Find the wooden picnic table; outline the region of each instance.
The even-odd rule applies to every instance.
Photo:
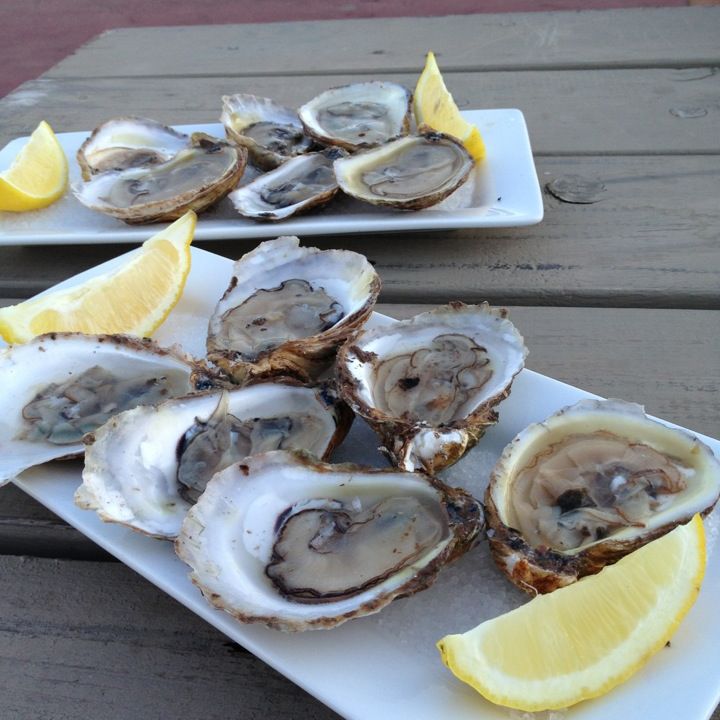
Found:
[[[720,8],[697,7],[188,27],[124,29],[104,33],[44,74],[0,100],[0,148],[47,118],[57,131],[89,130],[109,117],[132,113],[175,124],[216,121],[221,94],[252,91],[295,107],[326,87],[367,79],[392,79],[413,86],[427,49],[435,51],[447,82],[461,108],[520,108],[526,116],[545,204],[545,221],[533,227],[372,236],[323,236],[305,241],[322,248],[348,248],[367,254],[385,280],[379,311],[401,318],[452,299],[507,305],[529,348],[528,367],[592,392],[642,403],[650,413],[711,436],[720,436],[718,339],[720,332]],[[329,718],[338,716],[105,553],[14,486],[0,489],[0,646],[0,715],[4,718],[196,717]],[[127,250],[127,245],[3,247],[0,237],[0,303],[14,303]],[[257,240],[201,242],[203,248],[234,259],[255,246]]]

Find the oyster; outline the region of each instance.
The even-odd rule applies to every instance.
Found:
[[[342,147],[350,151],[377,146],[409,132],[410,122],[412,93],[402,85],[384,81],[371,81],[333,88],[320,94],[298,109],[298,114],[308,135],[323,143]]]
[[[196,505],[189,511],[176,542],[176,552],[192,569],[191,578],[210,602],[246,623],[258,622],[286,632],[333,627],[352,618],[376,612],[397,597],[410,595],[431,585],[443,565],[455,559],[471,547],[482,525],[481,505],[463,490],[451,488],[424,474],[364,468],[354,465],[328,465],[291,453],[277,451],[254,456],[215,475]]]
[[[336,160],[334,166],[337,182],[345,193],[360,200],[377,205],[406,210],[419,210],[438,203],[453,192],[468,179],[474,166],[474,161],[462,144],[451,136],[433,132],[426,132],[419,135],[410,135],[387,143],[377,148]]]
[[[523,368],[526,351],[522,337],[507,317],[505,309],[493,309],[486,303],[476,306],[455,302],[406,320],[363,331],[339,350],[337,361],[338,385],[342,396],[380,435],[384,443],[383,450],[395,465],[408,471],[422,469],[434,473],[458,461],[499,418],[494,407],[508,395],[515,375]]]
[[[308,152],[314,142],[304,132],[303,126],[296,112],[269,99],[248,94],[236,94],[222,97],[223,108],[220,120],[224,125],[228,138],[237,144],[247,148],[252,162],[261,169],[270,170],[280,165],[290,158]]]
[[[186,512],[204,490],[209,479],[217,472],[251,454],[278,449],[305,450],[325,459],[342,440],[352,421],[352,413],[327,390],[315,389],[287,383],[266,383],[231,390],[172,399],[157,406],[144,405],[117,415],[87,438],[83,484],[76,493],[76,503],[82,507],[96,510],[105,521],[122,523],[152,536],[170,538],[176,536]]]
[[[264,220],[281,220],[326,203],[336,195],[338,186],[333,169],[333,161],[345,154],[340,148],[328,148],[320,152],[309,153],[290,159],[278,168],[262,175],[251,182],[233,191],[229,197],[240,214],[247,217]]]
[[[81,146],[77,153],[77,159],[81,168],[83,180],[89,181],[92,175],[113,170],[119,170],[167,162],[179,152],[190,145],[190,137],[154,120],[135,117],[121,117],[109,120],[97,127]]]
[[[286,236],[262,243],[235,263],[230,285],[219,302],[210,320],[207,343],[208,359],[220,367],[238,383],[252,378],[289,374],[306,381],[316,376],[331,363],[338,346],[364,323],[371,313],[380,290],[380,280],[374,269],[364,256],[350,251],[300,247],[298,237]]]
[[[497,564],[513,583],[529,592],[549,592],[591,574],[692,518],[695,513],[708,513],[720,496],[720,465],[708,447],[688,433],[647,418],[641,406],[617,400],[599,401],[582,401],[523,431],[506,447],[492,473],[485,500],[488,517],[490,545]]]
[[[200,212],[225,196],[237,185],[245,167],[248,151],[197,132],[191,139],[191,145],[181,150],[166,162],[101,173],[77,187],[73,188],[76,197],[86,206],[130,223],[146,223],[174,220],[190,209]]]
[[[40,336],[26,344],[13,346],[0,352],[0,386],[3,390],[0,426],[1,484],[28,468],[51,460],[83,453],[82,435],[98,427],[114,414],[143,403],[156,403],[169,397],[186,394],[192,390],[191,375],[195,367],[191,358],[160,347],[151,341],[117,335],[83,335],[79,333],[54,333]]]

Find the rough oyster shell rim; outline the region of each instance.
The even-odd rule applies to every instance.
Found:
[[[328,460],[335,449],[343,442],[349,431],[354,419],[353,411],[327,386],[310,386],[292,377],[287,377],[269,382],[255,382],[244,386],[222,387],[175,397],[153,406],[138,406],[113,416],[97,430],[85,435],[82,442],[86,448],[100,442],[105,444],[116,439],[118,425],[144,412],[155,413],[181,403],[196,402],[205,403],[208,397],[219,397],[223,391],[236,392],[241,404],[248,389],[255,395],[258,391],[251,389],[270,385],[275,389],[287,386],[292,389],[302,388],[313,393],[319,407],[323,407],[334,423],[334,430],[327,442],[321,460]],[[95,511],[103,522],[124,526],[142,535],[165,540],[173,540],[176,535],[150,530],[147,520],[139,520],[134,509],[123,502],[123,507],[133,515],[124,520],[106,510],[107,494],[103,503],[95,491],[96,485],[104,480],[95,466],[97,462],[94,457],[89,464],[86,450],[86,462],[82,474],[82,483],[75,493],[74,503],[85,510]],[[181,506],[183,515],[192,506],[179,495],[174,499]],[[157,416],[151,414],[150,423],[156,422]],[[170,449],[175,453],[175,445]],[[238,407],[232,410],[237,414]]]
[[[530,594],[547,593],[577,581],[586,575],[597,573],[605,566],[668,532],[678,525],[688,522],[696,512],[704,516],[711,512],[720,495],[720,463],[708,446],[688,430],[670,425],[646,415],[641,405],[616,399],[599,400],[585,399],[572,405],[564,407],[540,422],[532,423],[516,435],[504,449],[491,473],[484,500],[488,529],[487,533],[492,555],[499,568],[517,587]],[[519,530],[506,524],[502,505],[503,489],[501,479],[512,472],[512,465],[517,448],[524,443],[537,443],[548,430],[548,423],[574,421],[574,416],[585,412],[604,414],[609,417],[619,413],[632,418],[631,422],[642,424],[677,443],[687,443],[687,454],[702,453],[702,473],[717,473],[717,486],[714,498],[708,496],[702,507],[694,506],[663,523],[634,534],[631,528],[579,548],[565,552],[547,547],[533,547],[524,538]],[[634,441],[650,443],[638,429]],[[660,444],[657,440],[650,445]]]
[[[110,118],[94,128],[92,132],[81,145],[76,152],[76,159],[81,170],[82,179],[87,182],[91,177],[99,172],[94,170],[88,161],[86,155],[87,150],[102,133],[111,123],[120,122],[137,123],[146,125],[155,129],[163,131],[179,140],[184,140],[189,145],[191,140],[190,136],[160,122],[150,118],[129,115]]]
[[[496,407],[509,396],[514,379],[523,368],[527,351],[522,336],[507,318],[509,314],[506,308],[492,307],[486,302],[476,305],[469,305],[458,301],[454,301],[407,319],[358,332],[339,349],[336,367],[337,385],[341,395],[351,407],[373,427],[383,440],[382,450],[394,465],[407,469],[414,469],[416,462],[409,459],[413,449],[413,440],[422,432],[434,432],[440,441],[442,433],[458,435],[456,439],[446,438],[447,442],[427,463],[420,462],[428,472],[437,472],[461,459],[483,436],[487,428],[497,423],[499,417]],[[433,426],[423,421],[405,421],[376,408],[363,398],[358,390],[362,383],[353,374],[350,368],[349,356],[354,355],[363,363],[363,355],[371,355],[358,346],[360,342],[372,340],[384,334],[397,332],[399,327],[411,327],[432,320],[449,312],[461,312],[475,309],[486,313],[511,326],[515,337],[520,343],[523,360],[512,373],[503,387],[485,400],[466,416],[442,426]]]
[[[198,578],[196,568],[191,560],[193,555],[192,547],[195,534],[203,532],[205,525],[196,517],[202,509],[200,502],[210,503],[224,481],[224,475],[236,470],[246,477],[252,473],[254,465],[286,455],[288,464],[312,469],[319,473],[340,473],[378,475],[396,475],[402,472],[395,469],[370,468],[350,463],[332,464],[320,461],[299,452],[274,451],[249,457],[215,476],[210,482],[203,497],[186,515],[181,533],[175,541],[176,555],[192,568],[189,578],[210,604],[246,624],[259,623],[276,630],[291,632],[332,628],[354,618],[378,612],[395,599],[406,597],[429,587],[435,582],[443,566],[455,560],[476,545],[484,526],[484,515],[481,503],[464,490],[446,485],[436,478],[424,473],[410,473],[412,481],[427,483],[448,507],[464,506],[469,517],[459,522],[456,511],[448,514],[450,537],[442,549],[436,554],[406,582],[397,588],[378,593],[372,599],[362,602],[351,610],[331,616],[321,614],[315,618],[296,620],[276,615],[263,615],[232,606],[212,587],[207,586]]]
[[[235,262],[230,283],[219,300],[208,324],[207,359],[218,367],[236,382],[244,383],[250,380],[289,374],[304,382],[312,382],[315,376],[326,368],[343,342],[358,331],[371,316],[380,293],[381,283],[379,275],[364,255],[348,250],[323,250],[310,246],[301,246],[297,236],[281,236],[275,239],[263,242]],[[279,253],[284,250],[283,265],[287,265],[305,255],[336,259],[349,253],[358,257],[370,278],[363,301],[356,310],[343,316],[340,321],[327,330],[308,337],[285,341],[281,345],[259,352],[254,360],[244,359],[239,351],[211,347],[210,337],[213,330],[213,321],[225,301],[245,279],[245,275],[237,275],[241,270],[247,274],[257,269],[263,250],[271,246]],[[253,292],[262,289],[259,285]]]
[[[461,187],[469,178],[475,166],[475,162],[461,142],[450,135],[431,130],[394,138],[383,144],[354,154],[346,158],[341,158],[335,161],[334,165],[336,177],[341,190],[347,195],[361,201],[382,207],[387,207],[405,211],[416,211],[431,207],[441,202]],[[460,171],[446,181],[442,187],[428,193],[405,199],[378,196],[356,190],[353,183],[353,172],[376,159],[381,160],[386,155],[391,154],[395,149],[418,142],[420,140],[438,144],[443,143],[454,145],[464,157],[463,165]]]
[[[339,146],[351,152],[363,149],[375,147],[405,135],[410,131],[410,122],[412,115],[412,108],[413,94],[410,89],[399,83],[380,80],[372,80],[363,82],[351,83],[330,87],[318,94],[298,108],[297,113],[307,134],[321,144]],[[322,99],[333,93],[338,93],[359,86],[372,86],[374,90],[373,96],[376,97],[388,87],[398,94],[401,89],[405,93],[405,111],[397,132],[389,137],[381,143],[370,143],[366,142],[354,143],[325,133],[313,124],[315,107]]]
[[[220,120],[224,127],[228,139],[237,145],[246,147],[253,163],[262,170],[269,171],[281,165],[291,158],[307,153],[311,149],[312,143],[311,137],[307,148],[298,151],[289,155],[284,155],[264,147],[252,138],[242,134],[242,130],[249,126],[244,124],[239,130],[234,127],[231,121],[231,117],[234,112],[233,103],[242,100],[250,99],[254,101],[258,113],[258,118],[266,119],[275,119],[286,124],[296,126],[301,132],[305,133],[305,129],[296,111],[269,98],[246,93],[236,93],[231,95],[225,95],[221,96],[222,108]],[[262,121],[255,118],[250,124]]]
[[[245,169],[248,155],[246,148],[233,145],[223,140],[211,137],[203,133],[193,133],[192,144],[188,149],[195,149],[208,142],[225,146],[236,155],[234,160],[228,164],[220,178],[167,199],[155,200],[125,208],[120,208],[107,203],[94,204],[83,199],[91,184],[109,176],[119,177],[122,173],[140,170],[140,166],[123,171],[109,171],[94,175],[92,180],[73,187],[73,194],[85,206],[121,220],[129,224],[141,224],[174,221],[190,210],[200,213],[227,195],[239,182]],[[148,166],[149,169],[162,167],[164,163]],[[174,160],[174,156],[168,163]]]

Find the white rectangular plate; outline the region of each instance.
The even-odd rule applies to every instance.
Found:
[[[434,643],[446,634],[464,631],[528,600],[497,571],[484,542],[441,573],[435,586],[410,598],[396,601],[377,615],[353,620],[333,630],[288,635],[256,626],[245,626],[208,604],[187,578],[187,567],[175,557],[171,544],[141,536],[126,528],[101,522],[94,513],[76,508],[72,495],[80,483],[81,463],[51,463],[22,473],[16,484],[132,568],[349,720],[380,720],[386,718],[477,720],[509,720],[509,710],[490,704],[451,675],[442,664]],[[661,650],[632,679],[603,697],[567,710],[567,720],[602,720],[625,717],[644,717],[656,720],[708,718],[720,698],[717,653],[720,646],[720,623],[716,614],[720,603],[720,569],[716,548],[720,514],[717,510],[706,521],[710,557],[700,597],[672,639],[672,647]],[[462,485],[481,498],[490,469],[504,446],[524,427],[590,394],[525,369],[516,379],[511,396],[500,406],[500,421],[462,461],[442,475],[448,482]],[[155,338],[163,344],[178,342],[193,354],[202,355],[207,318],[230,276],[231,261],[193,247],[192,269],[182,298]],[[333,459],[385,465],[375,448],[379,441],[360,420]],[[110,268],[123,257],[81,274],[57,287],[67,287]],[[702,438],[719,454],[720,442]],[[387,317],[374,315],[373,323],[391,322]]]
[[[283,234],[310,235],[412,231],[531,225],[543,219],[542,199],[524,117],[518,109],[492,109],[465,112],[466,118],[479,126],[487,147],[487,159],[474,171],[471,181],[437,206],[416,213],[382,209],[345,197],[338,197],[316,212],[278,223],[259,222],[241,217],[227,198],[199,217],[195,240],[206,240],[276,237]],[[142,242],[154,233],[153,226],[130,226],[121,221],[84,207],[69,190],[62,199],[45,209],[26,213],[0,212],[0,245],[28,245],[33,244]],[[58,133],[59,140],[70,162],[70,185],[80,182],[79,168],[74,155],[90,132]],[[17,138],[0,150],[0,171],[8,168],[27,138]],[[203,131],[224,138],[222,124],[212,124],[175,126],[183,132]]]

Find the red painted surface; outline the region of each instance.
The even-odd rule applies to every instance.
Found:
[[[39,75],[97,34],[110,28],[173,25],[194,25],[327,19],[449,15],[456,14],[626,8],[630,7],[685,6],[689,0],[356,0],[217,0],[210,2],[179,0],[0,0],[0,98],[20,84]]]

